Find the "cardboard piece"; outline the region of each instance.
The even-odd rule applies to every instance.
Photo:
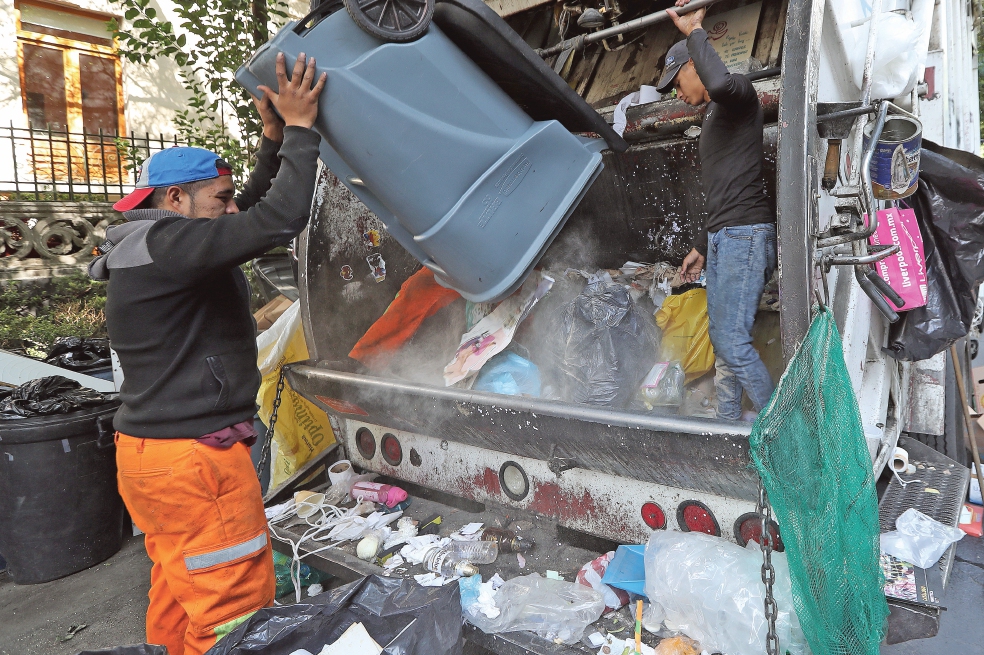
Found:
[[[254,318],[256,322],[258,331],[262,332],[270,328],[273,324],[294,302],[289,299],[284,295],[280,295],[262,307],[254,313]]]
[[[730,67],[745,61],[752,56],[752,51],[757,30],[762,3],[758,2],[741,7],[724,13],[707,16],[703,22],[712,45],[726,66]]]

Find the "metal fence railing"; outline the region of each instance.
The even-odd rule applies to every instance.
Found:
[[[86,200],[107,202],[119,198],[133,190],[136,179],[136,168],[150,153],[175,145],[188,145],[174,137],[131,133],[127,135],[96,133],[77,133],[47,129],[17,128],[12,125],[0,128],[0,199],[46,201],[62,200],[75,201]]]

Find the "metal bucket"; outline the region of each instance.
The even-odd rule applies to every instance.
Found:
[[[914,193],[918,185],[918,176],[921,146],[922,127],[920,122],[911,118],[902,116],[890,116],[886,120],[880,139],[875,146],[869,169],[875,198],[881,200],[889,200],[903,198]],[[875,123],[870,121],[864,129],[864,148],[868,148]]]

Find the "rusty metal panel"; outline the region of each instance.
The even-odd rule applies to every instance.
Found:
[[[754,502],[613,475],[578,466],[558,473],[551,470],[551,461],[522,456],[348,419],[346,433],[346,449],[351,461],[361,468],[483,503],[492,502],[534,513],[553,520],[565,527],[611,540],[629,543],[644,543],[652,532],[642,519],[641,508],[645,502],[655,502],[665,513],[668,529],[679,530],[676,517],[678,505],[688,500],[698,500],[710,509],[721,529],[721,536],[735,541],[734,527],[739,517],[756,510]],[[354,441],[360,429],[369,429],[378,444],[385,433],[395,436],[402,446],[403,458],[397,466],[384,460],[379,447],[371,459],[362,455]],[[502,489],[499,471],[508,461],[521,467],[528,479],[528,493],[520,500],[511,499]]]
[[[946,353],[942,352],[929,359],[912,363],[909,381],[908,404],[904,413],[902,431],[921,434],[944,435],[945,399],[945,369]]]

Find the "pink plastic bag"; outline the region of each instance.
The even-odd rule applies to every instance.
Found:
[[[926,305],[927,299],[927,280],[923,242],[914,211],[910,209],[889,208],[877,212],[878,222],[877,230],[869,239],[870,245],[897,244],[901,247],[899,252],[875,263],[876,272],[901,296],[905,303],[900,312]]]

